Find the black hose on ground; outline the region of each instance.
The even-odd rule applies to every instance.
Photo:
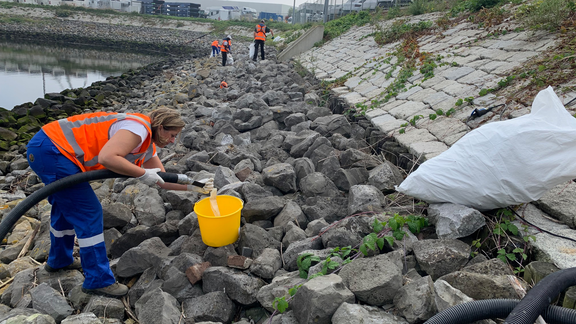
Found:
[[[21,202],[8,213],[8,215],[4,216],[0,224],[0,243],[23,214],[35,205],[52,194],[62,189],[84,182],[102,179],[128,177],[105,169],[101,170],[97,170],[79,173],[60,179],[36,191]],[[165,182],[178,183],[179,175],[172,173],[158,172],[158,174]]]
[[[479,300],[457,305],[449,308],[435,315],[426,321],[424,324],[465,324],[485,319],[498,318],[504,318],[510,314],[513,310],[517,308],[521,301],[516,299],[491,299],[487,300]],[[576,310],[555,306],[548,305],[541,314],[535,316],[542,315],[547,324],[572,324],[576,323]],[[521,322],[524,324],[533,324],[536,318],[530,322]]]
[[[576,285],[576,268],[570,268],[554,272],[542,279],[532,288],[528,292],[518,305],[512,311],[505,320],[504,324],[533,324],[537,318],[558,295],[567,288]],[[571,322],[564,323],[576,323],[576,319],[572,318]]]

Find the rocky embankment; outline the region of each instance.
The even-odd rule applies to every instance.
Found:
[[[421,323],[452,305],[469,301],[498,298],[519,299],[517,289],[528,284],[515,284],[513,270],[498,258],[488,259],[480,253],[472,259],[471,239],[485,224],[485,217],[474,209],[448,204],[428,205],[396,194],[393,188],[403,180],[406,171],[383,159],[384,151],[409,159],[411,155],[364,118],[340,114],[348,109],[338,99],[325,96],[316,79],[297,73],[293,64],[270,60],[254,63],[248,59],[247,46],[237,46],[234,66],[221,67],[218,59],[180,59],[157,64],[101,82],[81,91],[71,89],[13,110],[29,135],[38,130],[42,122],[90,109],[123,112],[146,112],[162,105],[178,109],[187,123],[178,143],[159,152],[168,172],[183,173],[195,179],[214,177],[216,188],[241,181],[242,186],[221,192],[244,200],[239,238],[235,243],[221,247],[205,246],[193,204],[204,197],[192,192],[165,191],[143,185],[135,179],[110,179],[92,184],[103,205],[106,244],[116,277],[131,288],[127,297],[121,300],[87,295],[81,291],[82,271],[45,272],[43,265],[49,250],[49,205],[45,200],[27,211],[7,237],[0,259],[0,323],[8,319],[17,323],[178,323],[352,323],[369,322],[392,323]],[[5,216],[29,194],[44,186],[27,166],[24,144],[15,141],[0,163],[4,175],[0,180]],[[548,273],[554,271],[553,265],[535,261],[527,273]],[[542,218],[542,212],[527,204],[522,212],[526,218]],[[79,105],[87,101],[98,102],[98,106]],[[224,79],[230,88],[219,88]]]
[[[119,21],[113,16],[107,19],[103,17],[92,17],[88,19],[86,15],[76,14],[66,18],[51,17],[43,10],[32,12],[20,12],[28,18],[6,19],[0,22],[0,39],[37,44],[55,44],[62,43],[71,46],[82,46],[104,48],[113,48],[117,50],[133,51],[156,54],[160,53],[167,56],[176,56],[184,54],[195,56],[206,51],[206,44],[200,41],[211,30],[203,24],[196,24],[188,26],[182,23],[182,28],[178,28],[169,22],[163,22],[159,19],[153,19],[137,18],[147,23],[132,24]],[[13,11],[0,11],[0,15],[4,14],[12,18]],[[173,28],[162,28],[163,24]],[[190,40],[189,44],[183,43]]]

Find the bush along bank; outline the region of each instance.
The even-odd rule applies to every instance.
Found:
[[[180,59],[172,59],[148,65],[137,70],[131,70],[117,77],[110,77],[103,81],[95,82],[87,88],[67,89],[57,93],[48,93],[42,98],[16,106],[11,110],[0,107],[0,153],[13,150],[25,150],[24,146],[43,125],[49,122],[88,111],[93,111],[105,109],[115,104],[122,104],[129,98],[136,98],[140,95],[135,90],[141,87],[142,83],[148,80],[152,80],[162,72],[164,67],[174,64]]]

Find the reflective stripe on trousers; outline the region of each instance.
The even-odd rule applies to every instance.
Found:
[[[50,231],[51,245],[47,264],[56,269],[67,266],[73,262],[74,235],[77,235],[80,246],[80,255],[85,278],[83,286],[89,289],[99,288],[111,285],[116,281],[110,268],[103,236],[103,216],[101,204],[88,182],[84,182],[61,190],[49,196],[48,200],[52,206],[50,222],[51,226]],[[46,185],[67,176],[81,172],[78,166],[61,154],[44,132],[40,130],[30,141],[27,146],[27,157],[30,166]]]

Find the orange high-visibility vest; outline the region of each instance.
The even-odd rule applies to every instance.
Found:
[[[221,52],[228,52],[228,48],[229,44],[227,40],[223,40],[221,47]]]
[[[222,81],[220,85],[221,90],[223,88],[228,88],[228,84],[224,81]]]
[[[219,46],[219,42],[220,41],[216,40],[212,42],[211,46],[219,47],[217,46]]]
[[[254,39],[257,40],[261,40],[265,41],[266,39],[266,26],[261,26],[260,24],[256,26],[256,35]]]
[[[109,129],[114,122],[122,120],[134,120],[145,126],[149,134],[142,144],[141,148],[138,152],[128,154],[125,158],[132,163],[141,167],[143,163],[153,157],[156,152],[156,148],[152,141],[151,121],[149,117],[145,115],[136,113],[128,113],[97,112],[73,116],[68,118],[55,121],[43,126],[42,129],[55,145],[61,153],[77,165],[84,171],[88,171],[102,169],[106,168],[97,162],[99,153],[103,147],[109,140]]]

